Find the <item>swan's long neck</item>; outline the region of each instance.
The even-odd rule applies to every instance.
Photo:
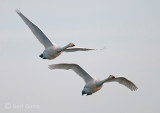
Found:
[[[110,79],[111,78],[107,78],[105,79],[100,81],[98,85],[102,85]]]
[[[65,46],[60,48],[60,51],[62,51],[68,48],[69,46],[70,48],[70,44],[69,44]]]

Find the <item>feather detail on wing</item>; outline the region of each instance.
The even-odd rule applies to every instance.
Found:
[[[62,50],[65,52],[71,52],[80,51],[84,51],[97,50],[104,50],[105,48],[105,47],[101,49],[88,48],[78,47],[72,47]]]
[[[84,48],[79,48],[75,47],[73,48],[69,48],[62,50],[65,52],[71,52],[80,51],[84,51],[95,50],[97,49]]]
[[[107,82],[111,82],[115,81],[127,87],[131,90],[134,91],[138,89],[136,85],[132,82],[124,77],[117,77],[115,78],[110,79],[105,81]]]
[[[49,65],[49,67],[51,70],[54,69],[67,69],[65,70],[71,69],[75,72],[81,77],[82,77],[85,82],[86,83],[91,80],[93,80],[93,79],[86,71],[82,69],[79,65],[75,64],[62,63],[60,64],[55,64]]]
[[[16,10],[17,13],[22,19],[30,29],[36,37],[41,43],[42,44],[43,44],[45,48],[47,48],[53,46],[53,44],[51,42],[41,30],[33,23],[28,19],[18,10]]]

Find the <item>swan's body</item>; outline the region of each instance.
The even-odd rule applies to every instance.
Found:
[[[63,47],[61,47],[57,45],[56,44],[51,42],[43,32],[33,23],[28,19],[18,10],[16,11],[17,13],[22,19],[30,29],[36,37],[41,43],[45,48],[45,49],[41,55],[40,56],[41,58],[46,59],[50,59],[50,60],[55,58],[61,54],[63,52],[68,52],[83,51],[94,50],[96,49],[88,48],[78,48],[80,47],[74,48],[70,48],[76,45],[72,44],[74,43],[69,43],[69,44]]]
[[[126,86],[127,87],[131,90],[133,91],[138,89],[135,84],[123,77],[116,77],[116,78],[112,75],[110,75],[107,79],[101,80],[99,80],[91,76],[84,70],[78,65],[77,64],[73,64],[61,63],[62,64],[57,64],[49,65],[49,68],[52,69],[67,69],[65,70],[71,69],[77,73],[85,82],[86,83],[83,90],[82,91],[82,95],[86,94],[89,95],[90,95],[96,92],[101,89],[104,83],[107,82],[111,82],[115,81],[121,84]]]

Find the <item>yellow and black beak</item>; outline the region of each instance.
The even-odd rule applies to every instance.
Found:
[[[73,43],[70,43],[70,44],[72,47],[75,46]]]
[[[115,78],[115,76],[111,75],[110,74],[110,78]]]

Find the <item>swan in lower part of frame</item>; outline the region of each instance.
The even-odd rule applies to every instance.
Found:
[[[101,89],[104,83],[109,82],[114,82],[114,81],[119,83],[127,87],[132,91],[134,91],[138,89],[134,83],[124,77],[116,77],[112,75],[111,75],[107,78],[103,80],[100,80],[95,78],[91,76],[77,64],[70,64],[66,63],[62,63],[60,64],[55,64],[49,65],[49,67],[51,70],[54,69],[64,69],[68,70],[71,69],[77,73],[85,82],[86,83],[83,90],[82,91],[82,97],[85,93],[87,95],[91,95]]]
[[[71,48],[76,45],[72,44],[74,43],[70,43],[63,47],[61,47],[57,45],[56,44],[51,42],[43,32],[33,23],[28,19],[18,10],[16,10],[17,13],[22,19],[30,29],[36,37],[41,43],[45,48],[45,49],[41,55],[40,53],[40,57],[44,59],[48,59],[50,60],[55,58],[61,54],[63,52],[69,52],[82,51],[95,50],[97,49],[87,48],[79,48],[81,47]]]

